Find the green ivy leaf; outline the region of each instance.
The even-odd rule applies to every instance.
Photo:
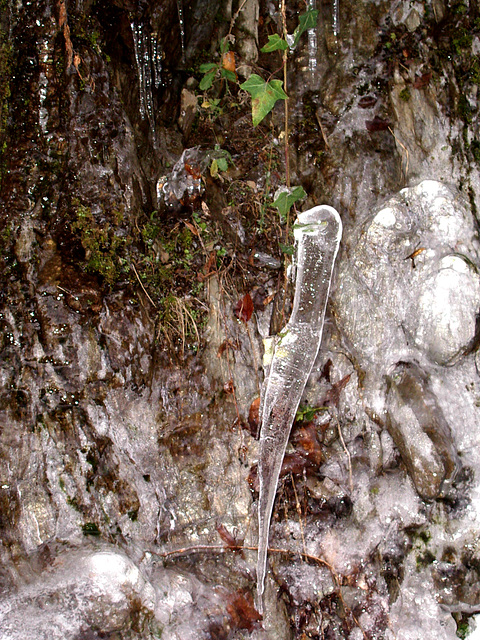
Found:
[[[282,38],[278,34],[268,35],[268,41],[266,45],[260,50],[263,52],[272,52],[278,50],[284,51],[284,50],[288,49],[288,43]]]
[[[229,51],[230,47],[227,36],[226,38],[223,39],[220,44],[220,51],[222,55],[223,55]]]
[[[251,74],[247,81],[241,84],[240,87],[251,95],[252,99],[252,115],[253,125],[257,126],[273,108],[277,100],[289,98],[283,89],[283,82],[276,79],[267,82],[256,74]]]
[[[228,162],[226,157],[218,157],[217,160],[218,169],[223,172],[227,171],[228,169]]]
[[[210,89],[213,84],[216,74],[217,65],[214,65],[215,68],[207,72],[204,76],[200,82],[199,86],[200,90],[204,91]]]
[[[316,28],[319,11],[317,10],[310,10],[305,13],[299,16],[299,23],[293,34],[294,39],[292,48],[296,47],[302,34],[309,29]]]
[[[201,73],[205,74],[209,72],[218,67],[218,65],[214,63],[205,63],[200,65],[199,70]]]
[[[294,255],[295,250],[293,245],[286,245],[282,243],[279,243],[279,247],[282,253],[283,253],[287,255]]]
[[[222,68],[221,71],[221,75],[224,79],[225,78],[231,82],[237,82],[237,78],[234,72],[224,68]]]
[[[277,208],[282,219],[286,219],[285,218],[288,212],[294,203],[303,198],[307,195],[303,188],[300,186],[295,187],[281,192],[273,203],[273,206]]]

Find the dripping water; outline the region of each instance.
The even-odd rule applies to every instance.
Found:
[[[49,61],[49,43],[46,38],[41,44],[40,53],[40,67],[41,69],[38,83],[39,89],[39,121],[40,127],[44,135],[47,134],[48,112],[46,105],[48,87],[47,68]]]
[[[146,34],[145,26],[140,23],[132,21],[131,26],[133,37],[135,58],[137,69],[139,83],[140,113],[142,119],[147,119],[153,133],[155,133],[155,117],[152,87],[159,88],[162,83],[161,77],[162,67],[162,54],[156,33]]]
[[[333,27],[333,33],[335,38],[338,38],[340,25],[339,24],[339,0],[333,0],[333,21],[332,19]]]
[[[314,28],[308,29],[307,36],[308,34],[308,68],[311,73],[315,73],[317,66],[317,31],[315,26]],[[316,0],[308,0],[308,10],[312,10],[312,11],[316,9]]]
[[[157,35],[156,33],[152,33],[150,39],[152,55],[153,67],[154,85],[157,90],[162,84],[161,76],[162,70],[162,54]]]
[[[183,0],[177,0],[177,6],[179,21],[180,34],[182,54],[182,62],[185,63],[185,31],[183,11]]]

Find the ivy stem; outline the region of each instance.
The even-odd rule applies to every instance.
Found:
[[[288,96],[285,102],[285,119],[284,124],[285,146],[285,163],[286,183],[287,187],[290,187],[290,174],[289,151],[289,130],[288,107]],[[287,39],[286,7],[285,0],[281,0],[281,6],[283,37],[286,42]],[[288,51],[287,49],[283,51],[283,65],[284,87],[285,94],[288,89],[287,84],[287,61]],[[287,233],[288,231],[288,218],[287,220]]]

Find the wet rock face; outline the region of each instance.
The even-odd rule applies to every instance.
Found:
[[[283,111],[274,109],[271,123],[252,129],[249,106],[233,84],[226,103],[219,85],[206,97],[220,109],[203,118],[203,129],[197,130],[199,61],[220,63],[217,39],[228,31],[230,4],[207,0],[99,0],[7,2],[0,13],[0,516],[0,633],[2,639],[109,640],[258,640],[386,638],[456,640],[455,619],[479,610],[479,419],[480,391],[474,358],[479,303],[478,244],[474,226],[475,202],[479,203],[477,101],[478,7],[435,0],[432,15],[422,3],[340,3],[336,35],[332,29],[335,4],[323,3],[317,31],[317,72],[312,75],[311,33],[288,60],[292,183],[303,185],[313,205],[327,203],[339,209],[345,230],[323,346],[302,401],[304,418],[290,443],[273,518],[264,620],[253,607],[257,539],[254,484],[248,485],[249,471],[258,459],[258,443],[242,426],[262,379],[260,334],[283,326],[289,303],[281,298],[283,254],[268,236],[278,228],[284,243],[284,227],[271,217],[261,233],[257,207],[270,204],[268,188],[283,181]],[[276,4],[250,1],[233,32],[236,63],[252,63],[271,32],[282,30]],[[161,316],[169,294],[184,304],[198,295],[205,314],[203,350],[182,360],[160,340],[166,325],[175,326],[181,343],[186,315]],[[175,174],[177,161],[182,180],[195,177],[196,220],[181,202],[186,190],[177,193],[178,210],[156,194],[159,176]],[[184,148],[212,149],[218,142],[234,159],[223,176],[198,176]],[[235,317],[234,310],[250,290],[252,303],[250,321]],[[278,54],[260,54],[259,66],[275,72]],[[302,7],[287,3],[289,30],[294,30]],[[177,102],[183,86],[189,90],[185,119]],[[186,267],[201,240],[207,253]],[[179,279],[193,286],[186,297],[175,288]],[[218,243],[211,230],[218,221],[225,231]],[[446,41],[451,30],[455,38],[439,52],[435,38]],[[450,180],[470,196],[471,210]],[[228,271],[226,281],[217,276],[217,264]],[[226,291],[231,277],[240,291]],[[236,207],[237,189],[247,195]]]

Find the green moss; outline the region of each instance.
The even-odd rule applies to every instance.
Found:
[[[126,244],[126,239],[115,234],[116,229],[107,222],[102,225],[96,222],[90,208],[79,204],[76,209],[76,219],[72,226],[73,231],[79,231],[81,243],[85,251],[85,261],[84,266],[87,271],[102,276],[108,285],[113,285],[127,268],[125,262],[120,259]],[[116,223],[119,218],[119,212],[114,212],[113,216]]]
[[[96,524],[91,522],[87,522],[82,525],[82,531],[85,536],[100,536],[100,531],[97,525]]]
[[[457,625],[456,633],[457,637],[463,640],[468,637],[472,630],[469,624],[469,615],[464,613],[456,612],[453,615]]]
[[[431,538],[431,533],[427,530],[423,530],[419,533],[418,537],[427,545]]]
[[[474,159],[476,163],[480,165],[480,142],[478,139],[474,139],[471,144],[470,147]]]
[[[461,94],[459,98],[458,105],[458,111],[459,115],[466,124],[471,124],[473,117],[473,111],[469,101],[468,100],[465,95]]]
[[[67,497],[67,504],[77,511],[81,512],[80,511],[80,508],[77,499],[74,497]],[[85,533],[85,532],[84,530],[84,534],[87,535],[89,534]]]
[[[420,571],[427,566],[433,563],[436,559],[434,554],[428,550],[423,554],[419,554],[416,559],[416,565],[417,571]]]
[[[411,96],[409,89],[406,87],[400,92],[399,96],[401,100],[406,102],[410,100]]]

